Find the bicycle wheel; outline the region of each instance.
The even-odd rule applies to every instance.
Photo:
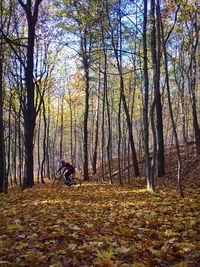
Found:
[[[72,186],[75,186],[80,187],[81,185],[81,180],[75,177],[72,179]]]
[[[63,183],[63,181],[62,177],[56,177],[53,182],[53,187],[61,187]]]

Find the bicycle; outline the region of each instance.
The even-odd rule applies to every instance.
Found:
[[[61,187],[63,185],[70,186],[68,187],[75,186],[80,187],[81,185],[81,180],[73,175],[71,176],[70,177],[70,181],[66,181],[66,179],[64,175],[55,175],[55,177],[53,181],[53,187]]]

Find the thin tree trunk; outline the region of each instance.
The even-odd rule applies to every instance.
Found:
[[[45,169],[46,153],[46,140],[47,128],[46,113],[45,103],[43,99],[43,117],[44,127],[43,146],[43,157],[41,165],[41,172],[40,170],[41,177],[41,181],[44,185]]]
[[[49,153],[50,149],[49,145],[50,135],[50,123],[51,115],[50,117],[51,112],[50,107],[50,94],[48,91],[48,113],[47,128],[47,135],[46,150],[46,154],[47,170],[47,176],[50,181],[51,176],[50,169],[50,158]]]
[[[101,152],[101,169],[102,175],[101,173],[102,181],[104,181],[105,170],[104,169],[104,155],[105,139],[105,101],[106,97],[105,90],[105,85],[104,83],[103,90],[103,97],[102,102],[103,100],[102,107],[102,137]],[[105,79],[104,82],[105,84]]]
[[[97,100],[96,105],[96,112],[95,119],[96,123],[95,124],[95,136],[94,147],[93,158],[92,162],[93,174],[96,174],[97,160],[97,151],[99,135],[99,111],[100,95],[101,82],[100,67],[100,61],[99,64],[99,69],[98,86],[97,95],[96,102]]]
[[[2,47],[3,49],[2,42],[2,38],[1,38],[0,39],[0,193],[6,191],[7,193],[7,188],[4,187],[6,178],[6,168],[5,155],[4,136],[3,116],[3,56]],[[2,6],[2,1],[0,5],[1,19],[1,28],[2,26],[2,11],[3,13]],[[0,38],[1,36],[0,34]]]
[[[198,15],[196,10],[194,16],[192,23],[192,28],[193,26],[192,33],[192,39],[190,40],[191,44],[190,54],[191,54],[190,64],[189,71],[189,89],[191,97],[192,106],[193,124],[194,131],[195,135],[196,148],[198,156],[200,153],[200,131],[197,113],[196,100],[196,92],[195,94],[196,86],[196,75],[197,71],[196,54],[197,49],[199,41],[199,34],[198,19],[197,17]]]
[[[10,184],[12,188],[12,183],[13,181],[11,175],[11,167],[10,169],[11,161],[11,112],[12,104],[11,106],[12,100],[12,93],[10,94],[9,103],[9,108],[8,113],[9,111],[8,118],[8,136],[7,153],[7,162],[6,179],[8,181],[10,181]]]
[[[180,195],[183,197],[184,196],[183,185],[181,170],[181,160],[179,144],[178,137],[177,133],[174,119],[173,114],[171,101],[170,88],[169,80],[168,67],[168,59],[166,47],[166,43],[164,37],[164,31],[161,17],[160,10],[160,6],[158,6],[158,19],[160,20],[161,30],[162,43],[164,55],[164,63],[166,78],[166,82],[168,98],[168,101],[170,116],[172,124],[173,132],[175,139],[176,148],[178,161],[178,183]]]
[[[118,164],[119,174],[118,172],[119,177],[119,181],[120,185],[123,185],[122,179],[121,168],[121,134],[122,136],[121,131],[121,100],[122,102],[121,90],[120,93],[119,107],[118,114],[118,136],[119,134],[118,139]]]
[[[17,185],[17,117],[15,113],[15,120],[14,135],[14,142],[13,146],[14,144],[13,151],[13,170],[14,180],[14,184]]]
[[[84,66],[85,72],[85,104],[84,121],[84,145],[83,143],[84,151],[84,180],[87,181],[89,180],[88,163],[88,123],[89,105],[89,68],[88,63],[85,62]],[[86,58],[86,55],[85,56]]]
[[[147,62],[148,58],[147,57],[147,10],[147,0],[145,0],[144,3],[144,10],[143,29],[143,46],[144,60],[143,64],[144,72],[144,91],[145,89],[144,98],[143,116],[144,134],[144,148],[145,158],[146,168],[147,184],[147,188],[153,190],[150,161],[149,148],[149,132],[148,113],[149,89],[148,67]]]
[[[112,136],[111,123],[110,112],[108,96],[107,78],[107,69],[106,67],[107,57],[105,53],[105,71],[104,76],[105,82],[104,80],[106,95],[106,104],[107,108],[108,124],[108,134],[107,151],[108,162],[109,172],[109,183],[112,184],[112,142]]]
[[[112,184],[112,138],[111,121],[110,112],[108,96],[108,92],[107,75],[107,51],[105,42],[104,29],[102,24],[102,41],[103,45],[104,63],[104,92],[105,96],[104,100],[106,101],[107,117],[108,121],[108,133],[107,150],[108,166],[109,172],[109,183]]]
[[[19,113],[19,117],[17,129],[18,133],[18,154],[19,152],[18,161],[19,177],[20,189],[22,186],[22,174],[23,158],[23,154],[21,144],[21,138],[22,140],[21,133],[21,115],[22,107],[21,109],[21,104],[20,102]]]
[[[64,111],[64,95],[62,95],[61,98],[62,98],[61,103],[61,123],[60,121],[61,125],[60,140],[60,159],[62,159],[64,157],[63,152],[63,140],[64,124],[64,120],[63,122],[64,118],[64,113],[63,115]]]
[[[38,131],[38,135],[37,146],[38,162],[38,168],[37,179],[37,183],[39,183],[40,179],[41,166],[40,161],[40,138],[41,122],[41,111],[39,114],[39,118]]]

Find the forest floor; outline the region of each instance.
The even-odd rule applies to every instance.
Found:
[[[15,189],[11,190],[8,195],[0,195],[0,266],[26,266],[41,267],[45,266],[58,267],[92,266],[123,267],[161,266],[192,267],[200,267],[200,161],[200,157],[184,163],[185,179],[185,197],[181,198],[177,192],[175,173],[175,166],[171,165],[168,171],[169,175],[163,178],[156,179],[156,193],[152,193],[145,189],[145,179],[139,179],[133,178],[131,185],[120,186],[97,183],[85,183],[79,188],[73,187],[53,188],[51,182],[44,185],[37,185],[33,188],[22,191]],[[194,162],[196,168],[192,167]]]

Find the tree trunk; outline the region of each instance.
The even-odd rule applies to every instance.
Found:
[[[147,5],[147,0],[145,0],[144,3],[144,10],[143,29],[143,45],[144,61],[143,65],[144,73],[144,98],[143,115],[144,135],[144,148],[145,158],[146,168],[147,184],[147,188],[154,190],[152,182],[151,169],[150,161],[149,148],[149,130],[148,113],[149,89],[148,67],[147,60],[148,62],[147,53]]]
[[[87,63],[85,62],[84,66],[85,72],[85,105],[84,122],[84,142],[83,146],[84,154],[84,180],[87,181],[89,180],[88,163],[88,123],[89,105],[89,67]]]
[[[43,139],[43,156],[41,166],[41,172],[40,170],[41,177],[41,181],[44,185],[45,170],[46,154],[46,143],[47,127],[46,112],[46,110],[44,100],[43,98],[43,120],[44,124]]]
[[[197,72],[196,53],[199,41],[199,34],[198,19],[198,15],[196,10],[195,12],[192,23],[192,28],[193,26],[192,32],[192,36],[190,41],[191,43],[191,47],[190,51],[191,55],[190,66],[189,70],[190,72],[189,78],[190,80],[189,87],[191,98],[192,104],[193,124],[194,131],[195,135],[196,148],[198,156],[200,153],[200,130],[198,120],[196,102],[196,93],[195,95],[196,87],[196,78]]]
[[[102,89],[103,90],[102,94],[103,92],[102,107],[102,131],[101,135],[102,139],[101,146],[101,168],[102,174],[101,172],[102,181],[104,181],[105,170],[104,165],[104,155],[105,139],[105,98],[106,100],[105,95],[106,97],[105,90],[105,84],[104,85]],[[104,80],[104,84],[105,82]]]
[[[160,5],[159,0],[157,0],[156,10],[157,18],[157,50],[156,69],[156,88],[155,86],[156,92],[156,113],[157,117],[156,126],[157,130],[158,148],[157,154],[158,168],[158,177],[161,177],[165,175],[165,166],[164,147],[163,128],[163,123],[162,106],[161,102],[160,85],[160,69],[161,49],[161,44],[160,39],[161,41],[160,30],[160,23],[158,18],[159,6]],[[155,36],[156,38],[156,33]]]
[[[2,68],[3,63],[3,59],[2,44],[1,38],[0,40],[0,79],[0,193],[4,191],[5,191],[4,185],[6,178],[6,171],[5,154],[4,139],[4,135],[3,116],[3,66]],[[1,15],[2,13],[2,2],[0,7],[1,11]],[[6,190],[7,192],[7,189]]]
[[[64,124],[64,120],[63,122],[64,118],[64,113],[63,115],[64,111],[64,95],[62,95],[61,98],[62,98],[61,103],[61,120],[60,124],[61,122],[61,126],[60,141],[60,161],[63,157],[64,159],[63,146],[63,140]]]
[[[158,145],[157,159],[158,165],[158,177],[162,177],[165,173],[164,162],[164,149],[163,132],[163,128],[162,109],[160,91],[160,59],[161,55],[160,48],[160,26],[158,18],[157,21],[157,37],[156,35],[155,14],[155,0],[151,0],[151,25],[152,23],[151,30],[151,54],[152,58],[153,74],[153,80],[154,90],[156,109],[156,113],[157,117],[156,124],[157,133]],[[159,0],[157,0],[157,4],[159,5]]]
[[[40,179],[40,172],[41,168],[40,159],[40,138],[41,122],[41,111],[39,114],[38,130],[37,146],[37,151],[38,157],[37,155],[38,161],[38,166],[37,179],[37,183],[39,183]]]
[[[180,195],[183,197],[184,196],[183,185],[181,170],[181,160],[179,144],[178,137],[177,133],[174,119],[173,114],[171,100],[170,90],[168,66],[168,59],[166,47],[166,43],[164,37],[164,31],[161,17],[160,12],[160,6],[158,6],[158,15],[159,15],[158,19],[160,20],[161,30],[162,43],[164,55],[164,63],[166,78],[167,93],[168,97],[168,101],[170,116],[172,124],[173,132],[175,139],[176,147],[178,162],[178,183]]]
[[[97,151],[99,135],[99,111],[100,95],[101,82],[100,67],[100,61],[99,64],[99,69],[98,86],[96,102],[96,109],[95,122],[96,120],[95,127],[95,137],[94,146],[93,157],[92,164],[93,174],[96,174],[97,157]]]
[[[35,87],[33,80],[34,58],[33,60],[34,48],[35,29],[32,24],[32,20],[31,18],[27,16],[28,24],[28,37],[27,60],[27,64],[25,72],[25,78],[27,93],[27,104],[25,110],[24,132],[25,140],[25,175],[23,183],[23,189],[34,186],[34,170],[33,166],[34,162],[33,157],[33,151],[34,147],[33,143],[35,123],[36,116],[36,112],[34,103]]]
[[[34,101],[35,101],[35,88],[33,70],[34,72],[34,55],[35,33],[35,28],[38,17],[39,4],[43,1],[41,0],[35,0],[34,7],[32,11],[32,5],[31,0],[27,1],[27,4],[24,4],[22,0],[18,0],[20,5],[25,10],[28,26],[28,39],[26,59],[25,73],[26,93],[26,107],[24,113],[24,126],[25,148],[25,174],[23,182],[23,189],[34,186],[34,161],[33,154],[34,144],[33,144],[36,115],[36,109]]]
[[[109,171],[109,184],[112,184],[112,146],[111,148],[112,142],[112,136],[111,123],[110,112],[108,96],[107,76],[107,53],[105,49],[104,50],[104,62],[105,66],[104,71],[104,86],[106,102],[107,111],[108,123],[108,133],[107,150],[108,165]]]
[[[50,149],[49,145],[50,135],[50,123],[51,115],[50,117],[51,112],[50,107],[50,94],[48,91],[48,112],[47,127],[47,138],[46,149],[46,153],[47,169],[47,176],[50,181],[51,176],[50,169],[50,158],[49,153]]]
[[[120,185],[123,185],[122,179],[121,164],[121,134],[122,136],[121,131],[121,103],[122,99],[121,94],[121,90],[120,93],[119,107],[118,114],[118,164],[119,174],[118,172],[119,176],[119,181]]]

